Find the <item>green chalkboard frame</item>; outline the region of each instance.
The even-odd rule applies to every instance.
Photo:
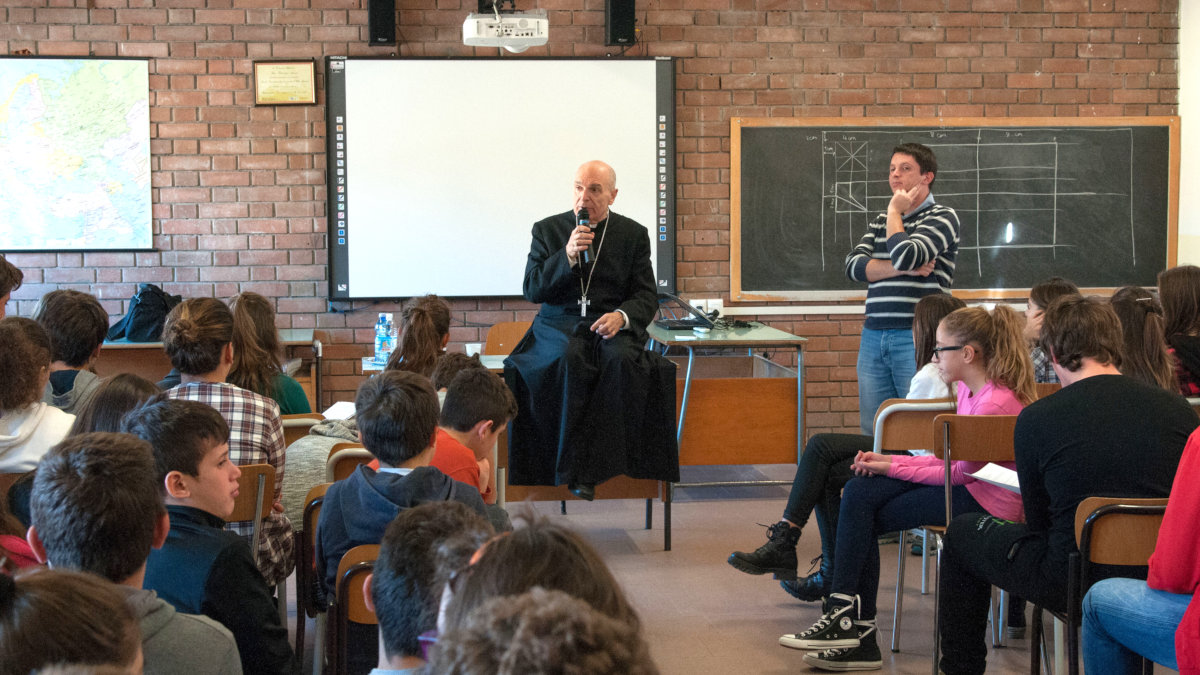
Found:
[[[1157,206],[1151,227],[1165,229],[1165,258],[1163,267],[1173,266],[1177,259],[1180,145],[1180,118],[1175,116],[1151,117],[1009,118],[763,118],[731,117],[731,222],[730,273],[731,302],[812,301],[863,301],[866,296],[866,286],[843,288],[793,288],[756,284],[755,270],[743,269],[743,253],[749,251],[748,242],[756,235],[759,252],[750,254],[763,256],[762,233],[752,233],[753,223],[743,223],[743,206],[764,193],[781,188],[782,182],[742,180],[751,168],[743,166],[743,152],[751,145],[742,136],[760,129],[807,130],[842,133],[854,129],[874,134],[876,130],[912,128],[912,141],[922,142],[941,130],[960,131],[964,129],[1031,130],[1035,133],[1071,128],[1080,133],[1097,130],[1160,127],[1166,131],[1168,152],[1138,160],[1152,162],[1166,184],[1166,204]],[[954,295],[967,299],[999,299],[1028,297],[1028,285],[998,284],[994,287],[978,287],[956,281]],[[1104,294],[1112,292],[1117,285],[1090,285],[1085,283],[1084,292]],[[802,192],[788,198],[793,201],[823,199],[829,196],[823,193],[806,194]],[[885,183],[886,166],[866,168],[874,170],[868,179]],[[786,241],[772,244],[780,254],[788,254]],[[843,257],[866,229],[860,229],[853,240],[841,253]],[[841,268],[841,259],[822,262],[823,266]],[[1161,245],[1164,234],[1155,228],[1149,231]],[[811,279],[805,278],[796,285],[811,285]],[[1058,273],[1051,268],[1045,276]],[[1131,228],[1147,226],[1131,223]],[[747,163],[757,161],[752,156]]]

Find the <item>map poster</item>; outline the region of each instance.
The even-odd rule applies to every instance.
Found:
[[[0,251],[152,249],[152,238],[148,60],[135,59],[0,57],[0,158],[0,244]]]

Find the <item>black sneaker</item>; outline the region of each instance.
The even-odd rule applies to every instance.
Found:
[[[812,627],[800,633],[782,635],[778,642],[783,646],[795,649],[826,649],[838,647],[856,647],[860,644],[859,629],[857,625],[859,601],[857,596],[853,597],[833,593],[830,597],[832,609],[824,614]]]
[[[729,556],[728,563],[736,569],[749,574],[759,575],[771,573],[778,579],[792,580],[796,579],[798,563],[796,555],[796,548],[801,532],[799,528],[792,527],[787,521],[780,521],[775,524],[767,527],[768,542],[751,553],[736,551]]]
[[[876,626],[874,621],[855,622],[855,627],[860,630],[858,646],[831,648],[823,651],[807,653],[803,657],[804,662],[819,669],[833,671],[848,671],[877,670],[882,668],[882,658],[876,639]]]

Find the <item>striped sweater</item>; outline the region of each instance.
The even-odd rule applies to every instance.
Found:
[[[886,212],[877,216],[856,247],[847,255],[845,263],[846,273],[851,280],[867,282],[866,267],[870,259],[888,260],[897,270],[914,270],[936,259],[935,272],[926,277],[903,275],[870,283],[866,303],[866,321],[863,328],[881,330],[911,328],[915,305],[921,297],[936,293],[947,292],[952,285],[959,239],[959,221],[954,209],[940,204],[928,202],[903,218],[905,232],[886,238],[887,221]]]

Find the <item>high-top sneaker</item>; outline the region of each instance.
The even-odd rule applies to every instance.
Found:
[[[877,670],[882,667],[882,660],[876,637],[877,628],[874,620],[854,622],[859,632],[859,645],[852,647],[839,647],[805,654],[803,658],[804,662],[821,670],[842,671]]]
[[[783,635],[778,639],[781,645],[789,648],[814,650],[841,647],[856,647],[860,644],[859,631],[857,625],[859,617],[859,597],[833,593],[829,598],[830,609],[810,628],[800,633]]]

